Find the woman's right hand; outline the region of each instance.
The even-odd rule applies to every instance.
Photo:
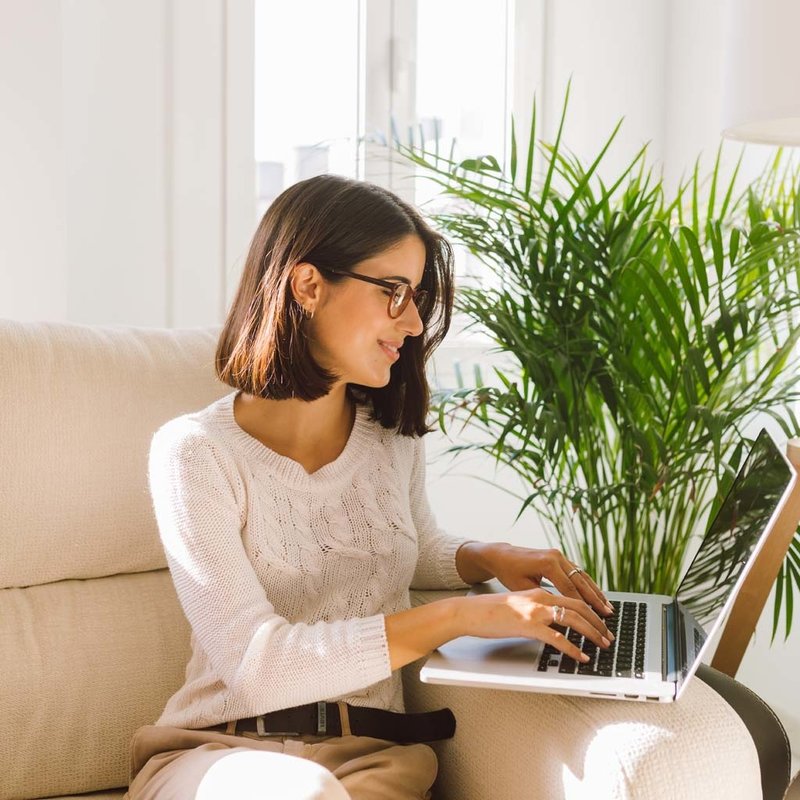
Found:
[[[542,640],[576,660],[585,663],[589,659],[558,630],[551,626],[554,622],[564,627],[571,627],[604,649],[614,638],[598,615],[582,600],[551,593],[540,588],[505,593],[451,597],[394,613],[385,617],[385,627],[392,671],[426,655],[449,640],[466,635],[487,638],[522,637]]]
[[[602,648],[607,648],[614,637],[602,619],[584,601],[555,594],[541,588],[497,594],[488,594],[459,598],[458,627],[462,634],[484,638],[522,637],[541,640],[578,661],[587,662],[588,657],[562,633],[551,625],[555,622],[564,628],[572,628]]]

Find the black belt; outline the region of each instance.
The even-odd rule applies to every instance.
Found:
[[[343,703],[320,702],[272,712],[261,716],[241,719],[233,723],[224,723],[205,729],[233,733],[255,733],[262,737],[312,735],[330,736],[355,735],[384,739],[400,743],[425,742],[451,738],[455,731],[455,717],[449,708],[429,712],[410,714],[393,712],[375,708],[354,706]]]

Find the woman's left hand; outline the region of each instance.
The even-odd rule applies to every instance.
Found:
[[[526,590],[539,587],[543,578],[551,582],[562,595],[576,599],[582,599],[598,613],[607,616],[613,613],[613,608],[595,582],[580,566],[572,563],[557,549],[535,549],[519,547],[508,544],[471,542],[463,546],[469,551],[464,556],[473,556],[475,567],[482,567],[511,591]]]

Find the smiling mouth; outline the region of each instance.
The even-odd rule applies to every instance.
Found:
[[[384,352],[393,360],[397,360],[399,357],[399,347],[393,346],[388,344],[384,342],[379,342],[380,345]]]

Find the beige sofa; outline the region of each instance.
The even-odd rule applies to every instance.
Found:
[[[146,484],[145,462],[152,433],[167,419],[205,405],[229,390],[212,377],[216,330],[173,331],[0,321],[0,734],[0,800],[70,796],[93,791],[100,798],[121,797],[128,779],[128,743],[136,727],[155,721],[167,697],[181,682],[188,649],[188,631],[165,567]],[[460,721],[456,738],[438,746],[441,768],[436,797],[445,800],[509,800],[513,798],[719,798],[750,800],[761,795],[760,755],[742,719],[720,695],[700,680],[688,699],[670,707],[419,685],[412,667],[404,673],[409,708],[451,705]],[[430,600],[436,593],[414,594],[414,603]]]

